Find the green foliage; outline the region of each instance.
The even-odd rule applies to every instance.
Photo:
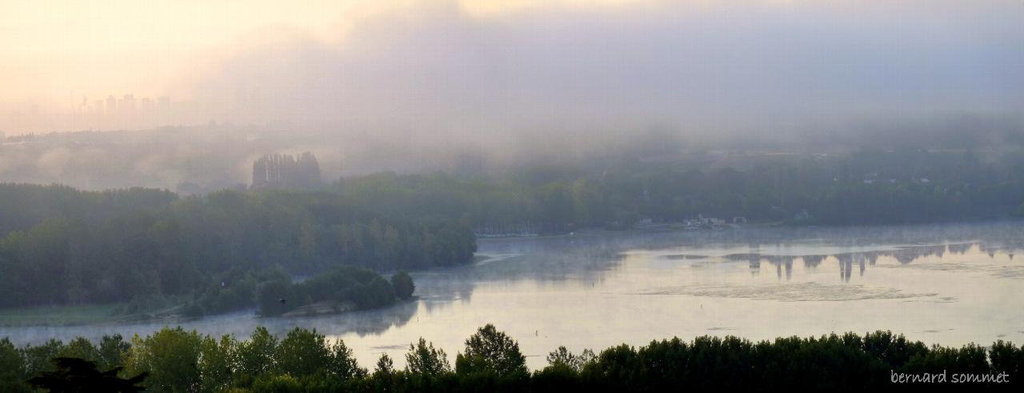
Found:
[[[428,343],[424,338],[420,338],[416,345],[410,344],[409,352],[406,355],[406,370],[408,373],[430,378],[435,378],[446,374],[450,374],[452,370],[446,354],[442,349],[435,349],[432,343]]]
[[[26,376],[25,361],[20,352],[11,342],[8,338],[5,337],[0,340],[0,391],[11,392],[27,392],[31,390],[25,382]]]
[[[64,217],[70,220],[83,219],[102,221],[131,211],[157,209],[167,205],[177,199],[176,195],[165,190],[134,188],[104,191],[100,192],[84,191],[61,185],[43,185],[0,183],[0,218],[0,234],[6,234],[13,231],[26,230],[48,218]]]
[[[232,385],[238,349],[238,343],[231,335],[225,335],[218,341],[210,337],[203,337],[201,344],[198,364],[201,381],[200,392],[219,392]]]
[[[565,346],[560,346],[557,350],[550,353],[546,358],[551,368],[564,368],[578,373],[587,365],[594,361],[596,357],[592,350],[587,349],[578,355],[571,353]]]
[[[698,216],[729,218],[741,216],[757,221],[842,225],[912,223],[1003,218],[1024,210],[1024,163],[1017,154],[1006,154],[982,159],[959,151],[863,151],[829,155],[781,154],[718,155],[676,151],[653,161],[647,152],[622,150],[574,163],[528,165],[470,179],[441,174],[402,176],[386,173],[346,178],[335,187],[347,197],[384,214],[410,206],[463,220],[481,233],[562,232],[583,226],[627,227],[643,217],[658,222],[676,222]]]
[[[196,315],[252,307],[263,285],[274,280],[261,275],[280,266],[287,275],[310,275],[345,265],[381,271],[407,270],[469,263],[477,247],[473,230],[488,234],[563,232],[582,227],[624,228],[645,217],[657,222],[676,222],[699,215],[729,219],[740,215],[756,221],[838,225],[927,222],[1003,218],[1021,212],[1024,192],[1024,162],[1017,153],[982,157],[960,150],[876,150],[827,155],[778,154],[721,157],[697,152],[672,159],[650,159],[649,154],[677,154],[681,151],[629,147],[572,163],[527,165],[469,179],[442,174],[401,175],[385,173],[346,178],[325,191],[218,191],[203,197],[180,198],[166,191],[136,188],[103,192],[78,191],[67,187],[0,184],[0,307],[135,301],[138,313],[154,303],[151,298],[196,298],[189,311]],[[366,307],[388,304],[375,294],[359,301]],[[364,283],[382,291],[381,283]],[[395,295],[406,296],[405,286]]]
[[[403,271],[400,271],[392,275],[390,283],[394,289],[396,297],[403,300],[411,298],[415,290],[415,286],[411,277],[409,274]]]
[[[130,351],[126,360],[126,370],[130,375],[148,372],[149,376],[145,382],[148,391],[157,392],[191,392],[201,387],[201,377],[199,363],[202,346],[202,337],[195,331],[186,331],[178,327],[173,329],[165,328],[145,338],[141,338],[137,335],[133,337]]]
[[[344,342],[329,344],[323,334],[300,328],[292,329],[280,343],[264,328],[257,328],[249,339],[239,342],[229,335],[217,339],[176,328],[165,328],[145,338],[135,337],[126,352],[126,370],[115,368],[105,371],[89,360],[60,357],[66,353],[91,353],[88,340],[74,339],[66,346],[57,341],[18,349],[6,339],[0,339],[0,392],[30,392],[27,381],[34,376],[39,387],[64,386],[70,381],[89,380],[92,388],[106,383],[123,384],[127,378],[149,373],[143,384],[152,392],[472,392],[523,391],[546,392],[585,391],[722,391],[891,390],[890,373],[960,373],[1009,375],[1010,385],[972,385],[979,388],[1015,388],[1024,363],[1024,348],[1000,340],[987,348],[971,344],[961,347],[929,347],[888,332],[874,332],[861,336],[851,333],[804,338],[788,337],[756,343],[736,337],[697,337],[688,342],[677,338],[655,341],[640,347],[621,345],[602,350],[595,356],[590,350],[576,355],[561,346],[548,355],[549,366],[528,375],[516,342],[487,324],[467,340],[466,353],[460,355],[453,373],[442,350],[422,339],[410,347],[405,371],[395,370],[390,356],[381,356],[372,375],[358,366]],[[52,353],[48,367],[27,364]],[[109,336],[106,347],[124,348],[123,341]]]
[[[263,283],[274,281],[290,282],[290,276],[280,268],[265,269],[257,272],[235,268],[220,274],[212,279],[210,284],[200,293],[198,303],[206,313],[213,314],[243,309],[251,307],[257,299],[258,288]]]
[[[288,374],[283,375],[276,375],[260,379],[255,382],[249,391],[255,393],[300,393],[306,391],[298,379]]]
[[[82,359],[94,363],[99,363],[101,359],[101,352],[90,341],[79,336],[71,341],[59,351],[58,357]]]
[[[44,372],[54,371],[54,366],[50,359],[59,356],[64,349],[64,344],[59,340],[51,339],[44,344],[35,346],[27,346],[21,350],[22,354],[25,359],[25,375],[30,377],[38,375]]]
[[[369,309],[381,307],[395,303],[395,294],[392,285],[377,274],[368,270],[344,266],[339,266],[324,273],[295,284],[286,279],[281,279],[264,283],[260,288],[258,296],[259,311],[261,316],[276,316],[305,306],[308,313],[314,314],[327,312],[335,312],[356,309]]]
[[[353,390],[362,391],[385,392],[392,392],[396,390],[396,385],[400,383],[403,376],[398,372],[394,368],[393,360],[386,354],[382,354],[378,360],[373,373],[363,380],[365,383]]]
[[[261,284],[258,291],[257,300],[260,316],[273,316],[280,315],[294,308],[294,303],[298,301],[297,297],[292,293],[293,287],[289,279],[269,281]],[[290,298],[293,303],[293,305],[287,305]]]
[[[390,376],[395,373],[393,360],[386,353],[381,355],[376,364],[376,367],[374,371],[374,375],[381,375]]]
[[[116,334],[112,336],[105,335],[101,338],[98,350],[100,359],[99,366],[103,369],[109,369],[124,366],[124,359],[127,355],[130,348],[130,344],[124,341],[120,334]]]
[[[287,334],[277,347],[274,357],[280,372],[297,377],[310,376],[319,373],[327,374],[326,366],[332,363],[334,355],[326,342],[325,336],[319,334],[314,330],[308,330],[296,327]]]
[[[264,375],[275,373],[277,369],[275,355],[277,353],[278,343],[277,339],[263,326],[259,326],[254,331],[249,339],[238,344],[235,360],[236,361],[237,375],[252,378],[258,378]]]
[[[7,224],[10,230],[0,232],[0,307],[117,302],[129,302],[124,313],[145,313],[181,304],[165,304],[170,299],[192,299],[178,312],[191,316],[249,308],[266,299],[257,299],[261,287],[289,282],[292,275],[317,274],[342,265],[380,271],[445,266],[470,262],[477,246],[471,229],[455,217],[438,217],[409,207],[383,215],[338,193],[272,190],[257,192],[220,191],[204,197],[177,198],[172,194],[142,189],[93,194],[64,188],[0,184],[0,212],[11,211],[11,215],[0,214],[0,230]],[[378,281],[359,279],[366,295],[349,293],[358,308],[380,307],[392,303],[391,285],[383,278]],[[23,219],[16,213],[19,208],[5,203],[25,200],[29,194],[40,198],[30,205],[46,205]],[[45,204],[74,204],[73,210]]]
[[[528,371],[525,365],[525,356],[521,353],[517,342],[509,337],[503,332],[498,331],[492,324],[487,324],[466,340],[465,354],[458,354],[456,362],[456,372],[460,374],[487,373],[506,378],[519,378],[528,376]]]
[[[347,347],[341,339],[330,346],[331,358],[328,364],[328,374],[342,380],[346,380],[365,377],[368,372],[364,369],[359,367],[356,361],[352,350]]]

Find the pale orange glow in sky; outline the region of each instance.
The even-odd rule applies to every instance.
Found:
[[[56,130],[125,129],[215,121],[245,124],[330,124],[337,127],[377,127],[382,118],[398,129],[433,118],[438,123],[473,129],[508,123],[508,117],[556,122],[578,119],[584,123],[721,125],[721,121],[763,123],[768,116],[790,125],[799,119],[856,117],[896,111],[900,115],[966,111],[1019,112],[1021,71],[1020,20],[1024,6],[1019,0],[990,0],[970,3],[956,0],[440,0],[108,0],[104,1],[0,0],[0,132],[11,134]],[[169,108],[153,116],[155,103]]]
[[[41,1],[0,1],[0,64],[0,102],[27,102],[69,105],[87,96],[90,100],[130,93],[148,96],[179,93],[174,85],[188,75],[195,73],[248,46],[297,37],[310,37],[320,40],[340,40],[346,29],[361,18],[411,6],[417,1],[319,0],[292,2],[264,0],[232,0],[74,1],[45,0]],[[523,9],[547,6],[570,7],[611,6],[651,2],[634,0],[562,1],[511,0],[463,0],[458,5],[469,15],[484,17]]]
[[[251,37],[271,37],[273,32],[280,34],[313,34],[327,37],[335,34],[342,25],[345,13],[357,5],[356,1],[306,1],[294,3],[267,1],[235,1],[158,0],[154,1],[0,1],[0,85],[0,100],[58,100],[85,95],[96,96],[130,93],[154,95],[161,94],[182,74],[201,68],[211,55]]]

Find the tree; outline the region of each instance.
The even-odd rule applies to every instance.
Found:
[[[180,327],[172,329],[166,327],[143,339],[136,335],[132,340],[132,346],[126,364],[127,371],[131,374],[148,373],[150,377],[146,380],[147,390],[155,392],[184,392],[197,390],[200,385],[199,359],[201,350],[202,337],[195,331],[185,331]]]
[[[59,355],[61,357],[82,359],[91,362],[95,363],[100,361],[101,357],[100,351],[88,340],[82,337],[78,337],[69,342],[60,352]]]
[[[583,351],[582,355],[575,355],[561,345],[557,350],[550,353],[547,357],[549,366],[534,373],[531,379],[532,390],[540,392],[560,392],[582,390],[580,374],[585,365],[593,363],[595,356],[589,349]]]
[[[427,343],[424,338],[420,338],[418,342],[415,346],[411,344],[409,351],[406,355],[406,371],[410,373],[431,377],[437,377],[446,374],[451,373],[451,367],[446,354],[442,349],[435,349],[432,343]]]
[[[331,358],[328,372],[332,375],[340,378],[343,380],[366,376],[366,370],[359,368],[351,349],[347,347],[343,340],[339,340],[331,346]]]
[[[120,334],[116,334],[112,336],[106,334],[101,338],[99,348],[100,364],[101,368],[106,369],[123,366],[124,362],[123,358],[127,355],[130,348],[130,344],[124,341]]]
[[[22,356],[17,349],[8,338],[5,337],[0,340],[0,391],[19,392],[26,392],[30,391],[29,387],[23,382],[25,377],[25,365]]]
[[[594,353],[589,349],[584,350],[580,355],[576,355],[571,352],[564,346],[560,346],[557,350],[550,353],[546,359],[549,363],[550,367],[563,368],[577,372],[581,371],[585,365],[594,361],[596,357]]]
[[[466,341],[465,353],[457,355],[456,372],[460,374],[476,373],[478,372],[495,374],[500,377],[524,377],[529,375],[525,363],[525,356],[521,353],[517,342],[495,328],[492,324],[488,324],[481,328]]]
[[[989,354],[991,366],[993,373],[1005,372],[1009,374],[1010,381],[1017,381],[1024,376],[1024,346],[1016,347],[1011,343],[999,340],[992,345]]]
[[[48,371],[30,379],[29,383],[37,388],[44,389],[52,393],[95,392],[128,393],[141,392],[144,388],[140,385],[148,374],[144,372],[133,377],[125,379],[118,377],[119,367],[105,372],[98,371],[95,363],[84,359],[64,357],[58,357],[53,359],[56,369],[52,371]]]
[[[258,299],[259,315],[266,317],[269,316],[276,316],[288,311],[300,299],[295,299],[294,294],[293,285],[289,282],[282,280],[273,280],[262,284],[258,292]],[[293,305],[286,304],[291,301]]]
[[[415,287],[414,283],[410,275],[404,271],[400,271],[391,276],[391,285],[393,286],[396,297],[403,300],[411,298],[412,294],[414,293]]]
[[[394,303],[394,289],[385,276],[362,276],[344,292],[349,297],[334,300],[335,291],[296,293],[308,289],[301,283],[291,284],[291,274],[319,274],[329,266],[347,266],[379,270],[470,263],[476,243],[468,221],[463,222],[460,208],[446,208],[442,214],[405,200],[397,206],[377,206],[378,201],[396,190],[373,190],[364,202],[341,193],[274,190],[243,192],[227,190],[174,202],[174,194],[139,189],[122,192],[97,193],[76,191],[68,188],[0,185],[0,227],[11,230],[0,232],[0,307],[64,304],[131,302],[122,312],[135,313],[162,306],[168,296],[194,295],[186,310],[193,315],[247,308],[256,303],[263,316],[279,315],[301,306],[310,294],[315,302],[334,301],[340,310],[353,304],[359,308],[376,308]],[[352,276],[351,270],[339,276]],[[5,198],[4,192],[17,196]]]
[[[277,350],[278,342],[276,338],[263,326],[259,326],[254,331],[249,340],[239,343],[237,348],[236,357],[237,375],[246,378],[257,378],[271,373],[276,369],[275,354]]]
[[[22,349],[22,356],[24,357],[25,373],[26,377],[36,376],[43,372],[54,371],[54,365],[51,361],[51,359],[58,356],[64,350],[64,345],[61,340],[51,339],[44,344],[33,346],[29,345]]]
[[[374,371],[374,375],[388,376],[389,377],[395,373],[393,361],[386,353],[381,355],[376,364],[376,367]]]
[[[326,370],[327,366],[333,362],[334,356],[326,343],[325,337],[314,330],[308,330],[297,327],[288,333],[277,348],[275,355],[280,372],[296,377],[310,376]]]
[[[887,331],[878,331],[864,335],[862,341],[862,346],[864,351],[870,355],[882,361],[890,368],[895,369],[902,367],[912,358],[923,356],[927,353],[927,347],[923,344],[919,342],[911,342],[902,335],[895,335],[891,332]]]
[[[224,335],[219,342],[212,337],[204,337],[202,341],[199,362],[199,368],[201,379],[201,392],[221,392],[231,385],[233,375],[235,371],[235,361],[238,344],[232,335]]]
[[[382,354],[376,364],[375,370],[371,376],[367,380],[369,391],[380,392],[393,392],[397,390],[395,388],[396,380],[401,377],[395,371],[392,359],[386,354]]]
[[[256,380],[248,391],[254,392],[293,393],[298,393],[307,391],[303,387],[302,383],[297,378],[290,375],[276,375]]]

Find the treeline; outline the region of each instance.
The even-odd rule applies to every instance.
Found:
[[[688,342],[675,338],[637,347],[619,345],[596,353],[586,350],[576,355],[562,346],[547,356],[548,366],[530,373],[516,341],[489,324],[469,337],[452,365],[446,353],[423,339],[409,345],[404,368],[398,369],[391,358],[383,354],[371,370],[358,365],[344,341],[331,342],[317,332],[296,327],[280,340],[260,326],[245,342],[230,336],[215,338],[176,328],[166,328],[145,338],[136,336],[126,343],[120,336],[106,336],[96,345],[79,337],[67,344],[54,340],[39,346],[14,347],[6,338],[0,341],[0,390],[7,392],[29,392],[32,386],[45,388],[72,381],[112,379],[154,392],[561,392],[571,391],[646,392],[679,391],[779,391],[786,390],[871,391],[926,387],[940,389],[961,386],[976,389],[1014,389],[1024,376],[1024,348],[1000,340],[988,348],[975,345],[956,347],[928,346],[882,330],[862,336],[852,333],[806,338],[790,337],[756,343],[736,337],[698,337]],[[898,384],[899,375],[945,374],[945,382]],[[117,370],[102,377],[103,370]]]
[[[78,190],[68,186],[0,183],[0,236],[16,230],[26,230],[49,218],[61,217],[66,219],[90,222],[101,222],[137,210],[149,210],[162,208],[178,198],[176,194],[163,190],[136,188],[113,190],[98,192]]]
[[[0,201],[0,223],[9,217],[22,217],[7,224],[13,230],[0,238],[0,307],[121,302],[150,297],[177,297],[208,305],[217,311],[255,305],[254,288],[285,276],[318,274],[339,266],[352,266],[381,272],[453,265],[470,262],[477,246],[470,227],[451,218],[414,210],[394,210],[385,216],[334,193],[284,190],[254,192],[222,191],[202,197],[177,198],[174,194],[146,189],[136,189],[98,193],[77,191],[57,186],[1,185],[0,194],[9,198]],[[19,213],[18,203],[35,198],[40,200],[25,205],[31,212]]]
[[[414,291],[414,285],[410,276],[404,272],[395,273],[389,282],[373,271],[349,267],[337,267],[328,272],[295,284],[289,279],[281,279],[268,282],[261,286],[257,295],[260,316],[277,316],[298,309],[309,315],[378,308],[392,304],[397,299],[409,299]]]
[[[750,221],[838,225],[922,223],[1006,218],[1024,214],[1024,157],[1019,150],[1002,153],[976,153],[961,151],[906,151],[862,151],[838,154],[759,154],[664,151],[621,153],[557,163],[529,165],[495,173],[455,176],[443,174],[423,175],[399,175],[388,173],[343,178],[334,187],[345,196],[381,211],[414,208],[438,212],[467,221],[476,229],[487,232],[559,232],[581,227],[626,228],[645,218],[657,222],[678,222],[701,215],[729,220],[741,216]]]
[[[273,188],[307,189],[319,187],[322,182],[320,168],[317,160],[311,152],[304,152],[296,158],[289,154],[268,154],[254,161],[252,180],[249,187],[256,189]]]

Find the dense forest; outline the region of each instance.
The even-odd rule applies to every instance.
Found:
[[[961,347],[930,346],[887,332],[833,334],[809,338],[789,337],[757,342],[730,336],[725,338],[702,336],[687,342],[678,338],[654,341],[640,348],[622,344],[595,353],[587,349],[578,354],[561,347],[547,355],[548,367],[530,372],[516,340],[488,324],[469,337],[452,365],[445,351],[422,339],[409,345],[404,369],[397,369],[392,358],[382,355],[370,371],[357,363],[344,341],[332,342],[314,330],[295,328],[280,339],[263,328],[257,328],[248,340],[239,340],[232,336],[212,337],[177,328],[166,328],[146,337],[104,336],[97,344],[78,337],[68,343],[53,340],[41,345],[16,347],[5,338],[0,340],[0,390],[7,392],[30,392],[32,387],[54,389],[70,382],[94,386],[119,386],[122,391],[183,392],[507,392],[627,391],[646,392],[677,391],[874,391],[901,388],[943,388],[956,387],[1014,389],[1024,376],[1024,348],[1000,340],[988,348],[972,344]],[[908,382],[899,375],[945,374],[945,382]]]
[[[252,307],[261,287],[298,275],[319,274],[344,265],[381,272],[453,265],[471,261],[477,245],[470,227],[450,218],[412,210],[391,210],[384,215],[334,193],[275,190],[244,192],[227,190],[200,197],[180,198],[171,192],[143,189],[96,192],[77,191],[66,187],[0,184],[0,221],[5,231],[0,239],[0,307],[123,302],[150,304],[153,298],[175,298],[188,300],[188,314]],[[386,280],[370,272],[374,277],[359,281],[367,285]],[[359,269],[346,271],[354,277],[363,274]]]
[[[1013,150],[1004,154],[972,152],[968,150],[865,150],[847,154],[785,154],[699,153],[679,156],[674,148],[653,146],[637,151],[617,151],[584,159],[522,166],[498,173],[411,175],[387,173],[344,178],[333,186],[344,195],[383,211],[416,207],[459,217],[483,232],[518,232],[524,228],[534,232],[562,232],[581,227],[629,227],[638,221],[677,222],[703,215],[728,221],[740,216],[750,221],[806,225],[897,224],[1010,218],[1024,213],[1024,156]]]
[[[378,308],[392,304],[397,299],[409,299],[415,287],[410,276],[404,272],[395,273],[390,281],[384,280],[380,275],[368,270],[342,266],[294,284],[289,278],[266,282],[256,295],[260,316],[276,316],[295,311],[302,315],[313,315],[327,313],[335,313],[349,310]]]
[[[894,224],[1010,218],[1024,214],[1024,158],[1020,155],[938,150],[863,151],[847,154],[718,155],[706,153],[678,157],[673,147],[656,147],[590,156],[585,159],[522,166],[498,173],[476,172],[403,175],[388,173],[346,177],[313,190],[268,189],[248,191],[225,190],[201,196],[182,197],[167,191],[140,188],[94,192],[59,186],[0,184],[0,307],[140,301],[156,296],[186,297],[192,302],[191,313],[228,310],[253,305],[259,288],[284,276],[317,274],[344,265],[385,272],[469,263],[476,247],[474,234],[559,233],[587,227],[628,228],[639,222],[673,223],[700,216],[753,222],[804,225]]]

